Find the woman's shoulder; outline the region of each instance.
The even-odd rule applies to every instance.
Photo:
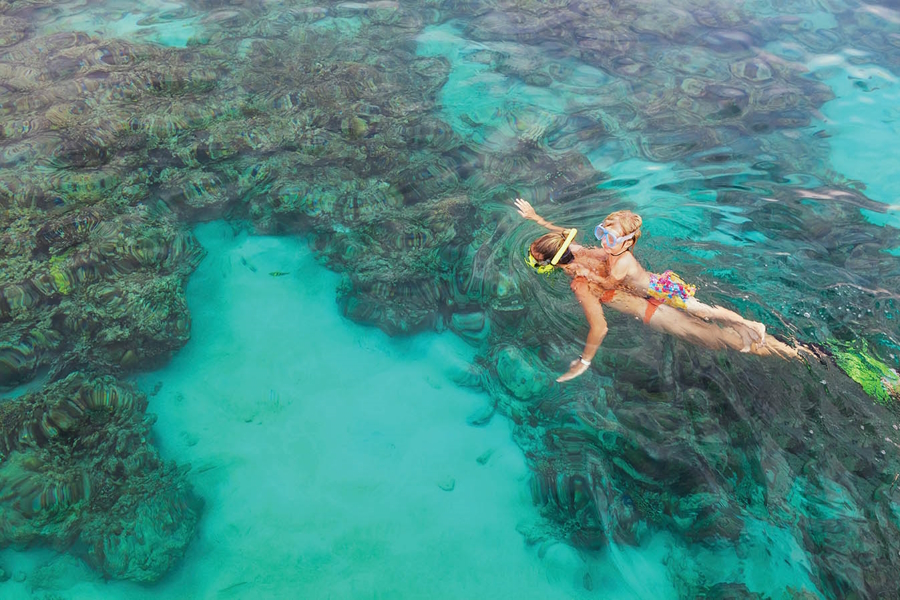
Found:
[[[576,256],[582,262],[593,266],[600,265],[605,265],[608,261],[608,254],[603,249],[595,247],[583,247],[581,252]]]
[[[605,258],[607,255],[606,251],[599,247],[595,246],[582,246],[582,253],[588,256],[599,258]]]

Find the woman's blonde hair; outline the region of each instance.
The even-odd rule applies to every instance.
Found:
[[[642,218],[635,213],[629,210],[620,210],[609,214],[602,223],[606,226],[617,225],[622,229],[622,235],[634,234],[632,246],[629,247],[629,251],[634,247],[641,235]]]

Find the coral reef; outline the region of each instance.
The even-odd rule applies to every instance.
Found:
[[[107,217],[97,209],[76,210],[43,222],[38,214],[9,210],[0,261],[7,276],[0,286],[0,329],[4,341],[0,343],[0,384],[9,385],[30,379],[41,366],[61,371],[89,366],[111,372],[130,369],[168,356],[187,341],[191,324],[183,294],[184,279],[198,262],[202,253],[190,234],[182,229],[165,210],[152,210],[141,204]]]
[[[160,579],[183,554],[187,543],[193,538],[203,502],[192,493],[181,470],[162,461],[148,440],[153,418],[146,416],[146,397],[110,376],[94,377],[75,372],[35,393],[0,404],[0,421],[3,433],[0,443],[0,505],[4,517],[0,533],[0,545],[26,546],[38,542],[62,549],[70,548],[106,576],[150,582]]]
[[[828,137],[810,127],[833,92],[803,65],[804,54],[833,52],[857,43],[897,73],[900,43],[885,18],[840,1],[827,3],[836,25],[819,26],[820,3],[638,2],[571,1],[285,2],[192,0],[185,10],[203,18],[186,48],[171,48],[75,32],[44,33],[27,18],[50,2],[0,2],[0,382],[6,388],[48,373],[44,390],[0,405],[0,505],[8,516],[0,545],[40,543],[71,549],[107,576],[149,581],[161,576],[188,544],[200,510],[178,469],[162,464],[148,443],[144,397],[112,378],[166,360],[191,334],[183,284],[203,254],[188,229],[195,221],[226,218],[266,233],[305,234],[326,265],[344,274],[337,298],[346,316],[398,335],[448,327],[478,348],[478,367],[464,383],[481,386],[512,422],[533,470],[532,496],[553,525],[548,531],[586,549],[641,541],[660,528],[691,544],[738,543],[752,519],[786,531],[808,557],[817,594],[869,598],[890,596],[900,554],[894,480],[899,470],[895,403],[879,404],[828,360],[787,363],[699,350],[642,329],[617,315],[591,373],[561,388],[552,379],[573,357],[585,324],[564,279],[534,275],[521,258],[537,230],[514,220],[508,202],[514,196],[530,198],[551,219],[587,228],[604,212],[628,206],[644,213],[647,232],[637,250],[650,268],[673,268],[700,286],[703,296],[764,321],[774,334],[843,347],[860,337],[885,370],[900,367],[897,319],[900,271],[890,230],[868,223],[859,212],[886,213],[859,185],[828,170]],[[596,168],[630,160],[669,165],[679,177],[656,184],[636,208],[618,193],[638,183]],[[685,596],[754,597],[742,582],[683,581]],[[459,71],[476,73],[465,101],[452,96]],[[460,44],[443,56],[436,46]]]

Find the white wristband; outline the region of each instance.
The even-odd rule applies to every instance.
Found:
[[[591,364],[591,362],[587,360],[586,360],[581,356],[580,355],[579,359],[582,364],[586,366],[590,366]]]

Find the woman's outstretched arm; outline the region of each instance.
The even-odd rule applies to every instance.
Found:
[[[591,292],[589,282],[584,277],[577,277],[571,282],[571,287],[581,305],[589,324],[590,328],[581,357],[572,362],[568,371],[555,380],[559,382],[565,382],[581,375],[588,369],[593,358],[606,335],[608,330],[607,324],[599,298]]]
[[[559,227],[544,219],[538,215],[530,203],[523,199],[517,198],[515,201],[515,205],[519,214],[526,219],[533,221],[553,232],[562,232],[567,231],[565,228]]]

